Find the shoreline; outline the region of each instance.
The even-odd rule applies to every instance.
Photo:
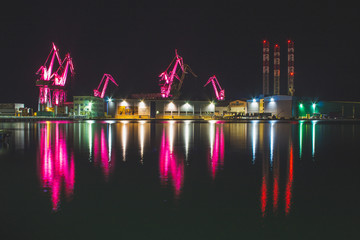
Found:
[[[181,118],[148,118],[144,119],[140,118],[83,118],[61,117],[36,117],[32,116],[26,117],[17,117],[0,117],[0,122],[29,122],[52,121],[62,121],[83,122],[87,121],[106,122],[125,122],[137,122],[141,121],[146,122],[157,122],[172,121],[176,122],[189,121],[193,122],[206,123],[210,121],[229,123],[245,123],[257,121],[258,122],[277,122],[281,123],[298,122],[313,122],[313,121],[338,123],[343,122],[349,123],[350,122],[359,122],[360,124],[360,119],[258,119],[254,118],[240,119],[223,119],[219,118],[209,119],[205,119]]]

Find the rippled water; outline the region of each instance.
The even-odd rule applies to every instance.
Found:
[[[32,123],[0,123],[0,128],[7,128],[13,133],[8,141],[0,142],[1,232],[5,239],[14,239],[18,237],[29,239],[78,239],[111,237],[133,239],[231,239],[238,238],[263,239],[314,239],[333,238],[352,239],[359,234],[357,227],[359,223],[359,168],[360,124],[356,122],[337,123],[316,121],[298,122],[271,121],[267,122],[229,123],[218,121],[203,123],[189,121],[149,122],[108,121],[64,122],[53,121]]]

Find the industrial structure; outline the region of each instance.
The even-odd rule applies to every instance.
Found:
[[[221,87],[215,75],[211,76],[207,82],[204,86],[204,87],[208,85],[211,82],[213,86],[214,91],[216,96],[216,99],[220,101],[223,100],[225,100],[225,90],[221,88]]]
[[[97,97],[104,98],[106,89],[107,89],[108,84],[109,80],[113,82],[117,87],[118,85],[114,79],[110,74],[107,74],[105,73],[102,78],[97,88],[98,89],[94,89],[94,96]],[[102,83],[103,83],[103,86],[101,91],[100,91]]]
[[[67,80],[67,75],[70,68],[71,73],[74,74],[74,69],[73,65],[72,60],[69,53],[65,56],[64,60],[61,60],[58,49],[53,42],[52,47],[50,53],[47,58],[45,62],[39,69],[36,74],[39,75],[39,79],[36,82],[36,84],[39,88],[38,111],[49,111],[51,107],[63,106],[66,101],[66,92],[65,88]],[[58,67],[55,72],[54,69],[55,57],[57,58]]]
[[[73,110],[72,115],[75,117],[103,117],[105,113],[104,103],[104,99],[99,97],[91,96],[74,96],[73,101]]]
[[[269,85],[269,43],[267,40],[263,40],[263,95],[266,96],[270,94]]]
[[[183,64],[183,60],[181,56],[178,55],[177,50],[175,50],[175,56],[171,63],[169,65],[166,70],[159,75],[160,78],[159,82],[161,94],[162,99],[163,98],[167,98],[172,97],[171,92],[173,85],[174,78],[180,80],[180,79],[176,72],[178,67],[184,72]],[[169,69],[174,62],[174,64],[172,69],[169,73],[168,71]]]
[[[294,86],[294,65],[294,42],[290,40],[288,40],[288,95],[290,96],[294,96],[295,89]]]
[[[275,44],[274,49],[274,95],[280,95],[280,46],[277,44]]]
[[[202,101],[180,100],[181,87],[186,74],[190,73],[196,77],[189,65],[183,63],[183,59],[175,49],[175,56],[165,71],[159,75],[160,93],[149,93],[131,94],[131,98],[123,99],[104,98],[109,81],[119,86],[113,77],[109,73],[104,74],[97,88],[93,90],[93,96],[74,96],[74,102],[66,102],[66,92],[67,76],[69,71],[74,75],[74,68],[70,54],[66,54],[62,61],[58,50],[54,43],[45,62],[36,73],[40,76],[35,83],[39,90],[38,109],[37,116],[69,116],[85,118],[104,118],[102,117],[121,119],[201,119],[226,118],[265,119],[274,118],[279,119],[302,118],[360,118],[360,103],[356,102],[322,101],[294,97],[295,90],[294,81],[295,70],[294,61],[294,42],[289,39],[287,52],[288,84],[287,95],[280,95],[280,44],[274,44],[273,63],[273,82],[274,89],[270,89],[270,42],[263,39],[263,80],[262,84],[263,88],[262,95],[249,99],[225,101],[225,92],[215,75],[211,76],[203,87],[205,87],[211,82],[216,97],[215,101],[206,100]],[[26,108],[21,104],[0,104],[0,116],[25,116],[32,115],[32,109]],[[59,114],[58,108],[63,109]]]

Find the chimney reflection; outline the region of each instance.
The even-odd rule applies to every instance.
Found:
[[[45,191],[49,191],[51,198],[53,211],[57,211],[60,205],[60,196],[63,189],[66,199],[69,201],[73,194],[75,181],[75,167],[73,153],[69,154],[66,139],[66,132],[63,124],[60,128],[60,124],[55,122],[55,134],[52,136],[52,125],[48,122],[45,124],[40,124],[40,141],[38,153],[38,175],[40,180],[41,186]]]
[[[166,186],[170,180],[171,181],[174,189],[175,198],[178,198],[181,192],[184,180],[184,164],[183,160],[178,157],[175,153],[173,148],[174,134],[174,123],[169,121],[168,130],[168,136],[166,136],[166,131],[164,127],[161,140],[159,160],[160,175],[161,185]]]
[[[267,201],[268,181],[269,170],[268,161],[266,161],[265,157],[263,157],[262,170],[262,175],[261,188],[260,199],[261,207],[261,211],[262,217],[264,217],[266,212]]]
[[[210,123],[209,129],[210,141],[210,148],[209,167],[211,174],[212,178],[215,179],[216,173],[219,169],[223,167],[224,161],[224,154],[225,146],[223,128],[223,124],[218,124]]]
[[[285,195],[285,214],[288,215],[290,211],[291,207],[292,190],[293,176],[293,147],[291,142],[290,144],[290,152],[288,168],[288,173],[286,186]]]
[[[285,191],[283,195],[281,194],[280,190],[282,189],[280,183],[280,153],[279,148],[281,139],[279,135],[277,142],[275,139],[274,131],[275,127],[275,123],[271,123],[270,127],[269,146],[269,155],[265,154],[263,155],[262,170],[262,175],[260,191],[260,204],[261,214],[264,218],[270,210],[271,202],[272,200],[272,211],[274,214],[278,214],[279,204],[279,200],[284,195],[285,207],[284,211],[286,216],[290,213],[292,198],[293,168],[293,145],[291,141],[287,144],[290,145],[289,152],[289,156],[287,164],[287,176],[286,180]]]

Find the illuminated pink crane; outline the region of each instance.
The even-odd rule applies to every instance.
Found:
[[[72,62],[72,58],[71,58],[69,53],[68,53],[56,72],[54,74],[53,90],[53,94],[52,103],[57,106],[58,105],[62,105],[64,104],[66,100],[66,96],[65,87],[67,79],[67,75],[69,70],[69,68],[72,75],[74,74],[74,67]]]
[[[174,58],[166,70],[159,75],[160,79],[159,83],[161,91],[161,97],[163,98],[167,98],[171,97],[171,94],[170,94],[174,78],[174,77],[178,79],[180,82],[180,79],[178,75],[176,73],[178,65],[184,73],[183,64],[183,59],[177,54],[177,50],[175,48],[175,56]],[[170,67],[175,60],[175,62],[173,68],[169,73],[168,71]]]
[[[50,85],[52,85],[51,79],[52,80],[54,76],[54,74],[52,71],[54,65],[55,55],[57,58],[59,66],[61,66],[61,60],[59,56],[58,50],[55,45],[56,44],[52,43],[52,47],[50,52],[43,66],[42,65],[36,73],[36,74],[40,76],[38,80],[36,82],[36,86],[39,86],[39,111],[40,109],[41,111],[40,106],[51,107],[51,89]],[[49,65],[47,66],[50,57],[51,55],[51,59]]]
[[[213,77],[210,77],[206,84],[205,83],[204,87],[211,82],[213,86],[217,100],[224,100],[225,98],[225,90],[221,88],[221,87],[215,75],[211,76]]]
[[[103,76],[101,81],[97,89],[94,89],[94,96],[97,97],[104,98],[106,89],[109,81],[110,79],[117,87],[118,85],[114,79],[110,74],[106,74],[106,72]],[[103,88],[101,92],[100,91],[101,84],[103,83],[104,82]]]

